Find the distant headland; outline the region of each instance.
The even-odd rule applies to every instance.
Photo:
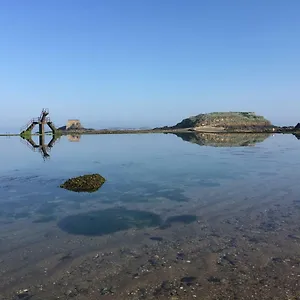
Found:
[[[180,122],[175,125],[170,127],[166,126],[162,128],[165,129],[176,130],[181,129],[190,130],[200,132],[241,132],[252,131],[250,132],[273,131],[274,127],[270,121],[266,119],[262,116],[257,115],[253,112],[211,112],[213,113],[201,114],[184,119]]]
[[[57,129],[63,134],[75,133],[86,134],[90,133],[93,134],[111,134],[134,133],[144,133],[167,132],[192,132],[215,133],[292,133],[300,132],[300,122],[295,126],[288,126],[282,127],[273,125],[271,122],[262,116],[257,115],[253,112],[211,112],[213,113],[200,114],[187,118],[172,126],[166,126],[149,129],[102,129],[98,130],[89,128],[84,128],[81,124],[79,120],[75,120],[76,124],[71,124],[69,119],[67,126],[61,127]]]
[[[166,126],[153,128],[129,129],[101,129],[85,128],[79,119],[69,119],[64,126],[59,127],[55,127],[48,116],[49,112],[47,109],[43,109],[40,117],[32,120],[22,129],[21,134],[31,134],[35,125],[39,125],[39,131],[35,134],[42,134],[39,132],[42,132],[59,135],[78,134],[117,134],[140,133],[172,133],[181,132],[224,133],[291,133],[300,134],[300,122],[295,126],[276,126],[264,117],[252,112],[220,112],[204,113],[189,117],[172,126]],[[44,125],[48,125],[52,131],[49,132],[44,132]],[[16,134],[0,134],[1,135],[18,135]]]

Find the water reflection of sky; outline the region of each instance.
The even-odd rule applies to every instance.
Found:
[[[236,195],[241,195],[253,187],[257,196],[277,190],[291,190],[294,182],[295,189],[291,192],[296,192],[300,169],[300,142],[293,135],[280,135],[272,136],[253,147],[211,147],[201,146],[183,141],[174,135],[156,134],[145,134],[143,135],[83,135],[78,143],[71,143],[67,137],[62,137],[52,149],[50,153],[50,160],[44,162],[39,153],[34,152],[23,145],[18,137],[0,138],[2,161],[0,169],[0,215],[17,219],[22,217],[51,216],[59,213],[65,214],[73,209],[80,210],[86,203],[90,207],[97,208],[100,201],[108,205],[140,205],[144,203],[155,203],[166,201],[171,205],[198,199],[199,193],[209,199],[211,192],[228,195],[228,190],[236,185]],[[91,194],[76,194],[63,190],[58,187],[65,179],[84,174],[98,172],[108,180],[98,192]],[[257,187],[265,186],[264,191],[259,191]]]

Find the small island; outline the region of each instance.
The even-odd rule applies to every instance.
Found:
[[[300,122],[295,126],[278,126],[274,125],[264,117],[252,112],[213,112],[211,113],[204,113],[189,117],[184,119],[175,125],[152,128],[124,129],[120,128],[114,128],[96,129],[84,127],[79,119],[69,119],[66,123],[66,125],[56,128],[48,119],[44,123],[41,117],[35,119],[25,126],[20,135],[29,136],[36,134],[40,135],[45,133],[48,134],[55,134],[56,136],[65,135],[73,135],[78,137],[83,134],[123,134],[146,133],[182,133],[187,132],[220,133],[290,133],[300,135]],[[43,130],[32,134],[32,130],[35,125],[40,123],[44,125],[39,127],[43,129]],[[43,127],[46,124],[49,126],[52,131],[44,131]],[[49,114],[49,110],[42,111],[43,116]],[[3,136],[10,136],[17,135],[19,134],[0,134]]]
[[[295,126],[288,126],[282,127],[273,125],[271,122],[264,117],[252,112],[214,112],[210,113],[200,114],[186,118],[172,126],[166,126],[149,129],[99,129],[99,130],[88,128],[84,128],[78,119],[73,122],[77,122],[76,126],[65,126],[58,128],[58,131],[62,134],[113,134],[146,133],[175,133],[177,132],[182,133],[187,132],[220,133],[295,133],[300,132],[300,123]],[[70,125],[70,119],[67,123]]]
[[[213,113],[201,114],[190,117],[185,119],[173,126],[169,127],[163,127],[163,129],[176,130],[186,130],[200,132],[272,132],[275,127],[270,121],[266,119],[262,116],[257,115],[253,112],[211,112]]]

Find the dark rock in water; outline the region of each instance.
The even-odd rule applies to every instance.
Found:
[[[190,284],[196,280],[197,278],[193,276],[189,276],[187,277],[183,277],[181,280],[182,283],[185,283]]]
[[[221,281],[221,279],[217,277],[211,276],[207,279],[209,282],[216,283],[220,283]]]
[[[114,209],[108,209],[99,211],[95,211],[64,217],[58,224],[59,228],[71,234],[94,236],[99,236],[133,228],[137,228],[139,229],[149,227],[155,227],[160,225],[162,221],[160,216],[150,212],[135,210],[129,210],[122,208],[118,208]]]
[[[18,293],[15,299],[22,300],[28,300],[32,298],[32,294],[31,296],[28,291],[25,290],[25,291]]]
[[[181,252],[178,252],[176,258],[176,259],[181,260],[183,260],[185,256],[185,254]]]
[[[299,129],[300,131],[300,123],[298,123],[295,127],[295,129]]]
[[[282,263],[283,261],[283,259],[279,257],[274,257],[273,256],[272,261],[278,263]]]
[[[105,178],[98,174],[88,174],[90,175],[85,175],[73,178],[72,178],[68,180],[59,187],[72,191],[77,192],[94,192],[98,190],[104,183],[105,182]]]
[[[289,234],[288,237],[292,239],[299,240],[300,240],[300,236],[295,235],[291,234]]]

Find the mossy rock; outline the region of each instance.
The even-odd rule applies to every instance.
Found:
[[[71,191],[78,192],[94,192],[98,190],[104,183],[106,179],[99,174],[88,174],[90,175],[85,175],[68,179],[67,181],[60,185],[60,187]]]

